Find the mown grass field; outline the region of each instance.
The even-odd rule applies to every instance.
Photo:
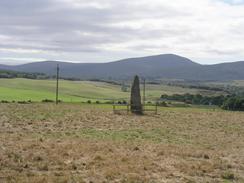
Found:
[[[130,92],[121,92],[121,86],[117,85],[110,84],[102,82],[78,81],[69,81],[61,80],[59,87],[60,94],[59,98],[65,102],[86,102],[87,100],[104,102],[110,100],[129,100]],[[39,102],[45,99],[55,100],[56,80],[41,80],[19,79],[0,79],[0,100],[15,101],[25,101],[30,100]],[[155,100],[159,98],[163,94],[173,94],[177,93],[179,94],[190,93],[194,94],[200,91],[196,89],[191,89],[173,86],[163,85],[156,85],[148,84],[146,87],[146,96],[148,100]]]
[[[110,105],[63,104],[58,105],[37,103],[24,105],[18,104],[0,104],[0,182],[99,182],[170,182],[195,183],[218,182],[244,182],[244,112],[229,112],[218,109],[178,108],[159,108],[159,115],[136,116],[132,115],[114,115]]]

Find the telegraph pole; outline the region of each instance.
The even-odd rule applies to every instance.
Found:
[[[143,104],[145,107],[146,99],[145,93],[146,85],[146,79],[144,77],[143,82]]]
[[[59,90],[59,64],[57,64],[57,71],[56,80],[57,78],[56,85],[56,105],[58,105],[58,102],[59,98],[58,100]]]

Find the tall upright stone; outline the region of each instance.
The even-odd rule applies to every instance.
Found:
[[[142,109],[141,99],[140,90],[140,84],[139,77],[136,75],[134,79],[133,84],[131,90],[131,112],[135,114],[143,114]]]

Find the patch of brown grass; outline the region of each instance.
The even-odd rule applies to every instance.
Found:
[[[244,181],[244,113],[195,109],[182,109],[164,108],[160,110],[160,115],[152,116],[115,115],[108,109],[98,109],[93,107],[85,108],[78,105],[70,105],[64,104],[57,106],[50,104],[33,104],[29,105],[7,104],[0,104],[0,182],[216,182],[233,181],[240,182]]]

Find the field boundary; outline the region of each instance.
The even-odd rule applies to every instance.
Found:
[[[129,104],[113,104],[113,113],[116,114],[120,112],[121,112],[125,111],[128,115],[130,113],[131,109],[131,105]],[[158,112],[158,105],[157,103],[154,105],[142,105],[142,109],[143,113],[148,112],[154,112],[156,116]],[[149,108],[150,107],[152,108]]]

